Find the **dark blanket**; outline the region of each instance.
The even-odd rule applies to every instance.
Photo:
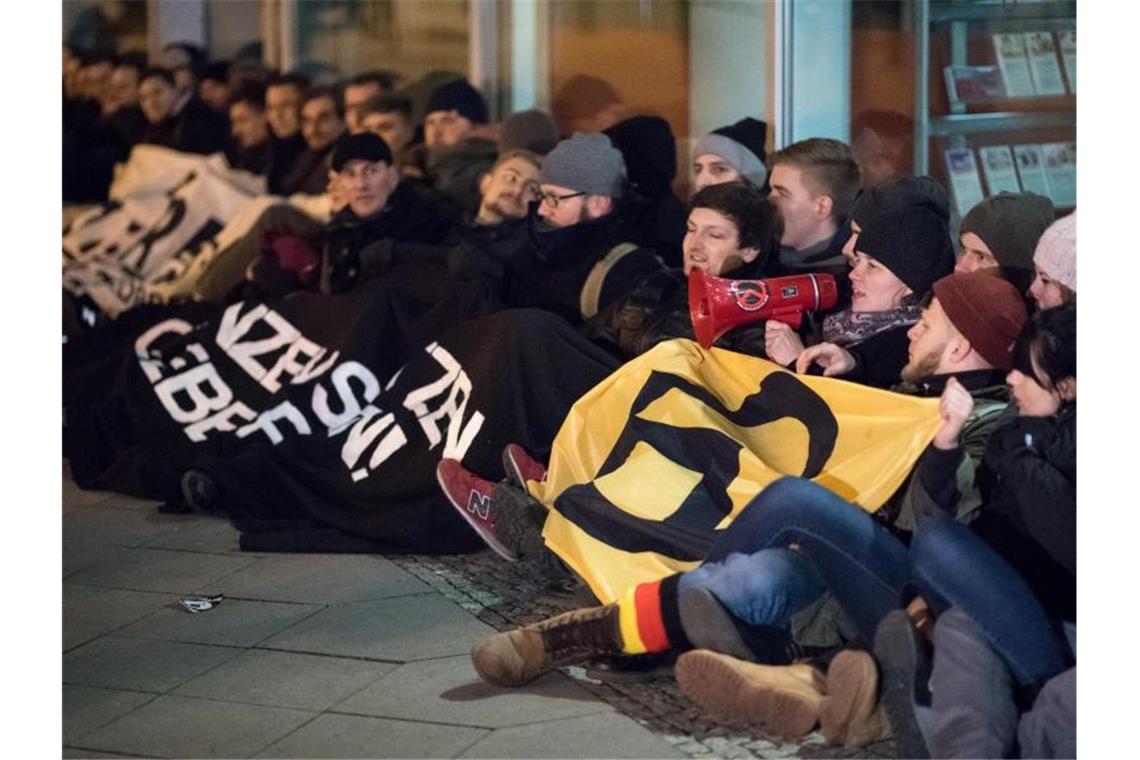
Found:
[[[515,310],[455,323],[425,344],[426,331],[382,279],[340,296],[295,293],[277,302],[245,301],[203,316],[202,307],[165,311],[155,322],[138,317],[68,348],[65,357],[65,438],[74,476],[81,487],[115,490],[177,503],[181,476],[188,469],[203,469],[221,485],[224,510],[242,531],[242,547],[259,550],[452,552],[476,549],[481,544],[437,488],[434,469],[442,456],[455,457],[486,477],[501,478],[500,453],[512,441],[544,454],[573,401],[616,368],[617,362],[558,318],[538,310]]]

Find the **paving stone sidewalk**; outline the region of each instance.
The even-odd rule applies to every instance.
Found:
[[[523,689],[505,690],[484,684],[471,668],[468,652],[486,635],[582,605],[582,596],[545,588],[524,563],[506,564],[489,552],[453,557],[406,556],[261,554],[239,551],[236,531],[222,518],[158,514],[156,503],[108,493],[80,491],[63,470],[63,757],[813,757],[888,757],[889,742],[852,753],[826,746],[817,733],[801,744],[782,744],[747,727],[714,725],[683,697],[669,674],[643,682],[600,682],[579,668],[547,675]],[[222,594],[225,601],[209,611],[190,614],[178,602],[190,594]]]

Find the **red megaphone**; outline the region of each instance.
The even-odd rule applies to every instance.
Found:
[[[698,268],[693,268],[689,273],[688,292],[691,320],[697,340],[703,348],[708,348],[722,335],[733,328],[751,321],[773,319],[783,322],[796,329],[801,325],[803,312],[829,309],[836,305],[838,298],[837,282],[832,274],[817,273],[756,280],[735,280],[710,276]]]

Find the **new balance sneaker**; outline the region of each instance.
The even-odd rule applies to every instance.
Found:
[[[496,533],[495,516],[492,500],[495,484],[490,481],[478,477],[464,468],[458,460],[444,458],[437,467],[437,479],[445,495],[459,513],[492,550],[508,561],[518,561],[518,555],[502,543]]]
[[[504,469],[509,480],[525,490],[527,480],[542,481],[546,474],[546,468],[542,463],[535,459],[520,445],[512,443],[505,447],[502,455]]]

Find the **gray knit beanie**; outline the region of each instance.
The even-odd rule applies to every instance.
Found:
[[[560,142],[545,158],[538,179],[539,184],[551,184],[593,195],[604,195],[618,198],[622,196],[625,173],[624,161],[621,154],[604,134],[576,132],[573,136]]]
[[[762,188],[768,176],[768,171],[763,161],[765,154],[766,124],[755,119],[745,118],[732,125],[717,129],[699,139],[695,145],[692,154],[694,158],[702,155],[711,154],[719,156],[730,164],[756,188]]]
[[[1036,266],[1052,278],[1075,292],[1077,288],[1076,255],[1076,210],[1074,212],[1052,223],[1042,234],[1035,251],[1033,259]]]

